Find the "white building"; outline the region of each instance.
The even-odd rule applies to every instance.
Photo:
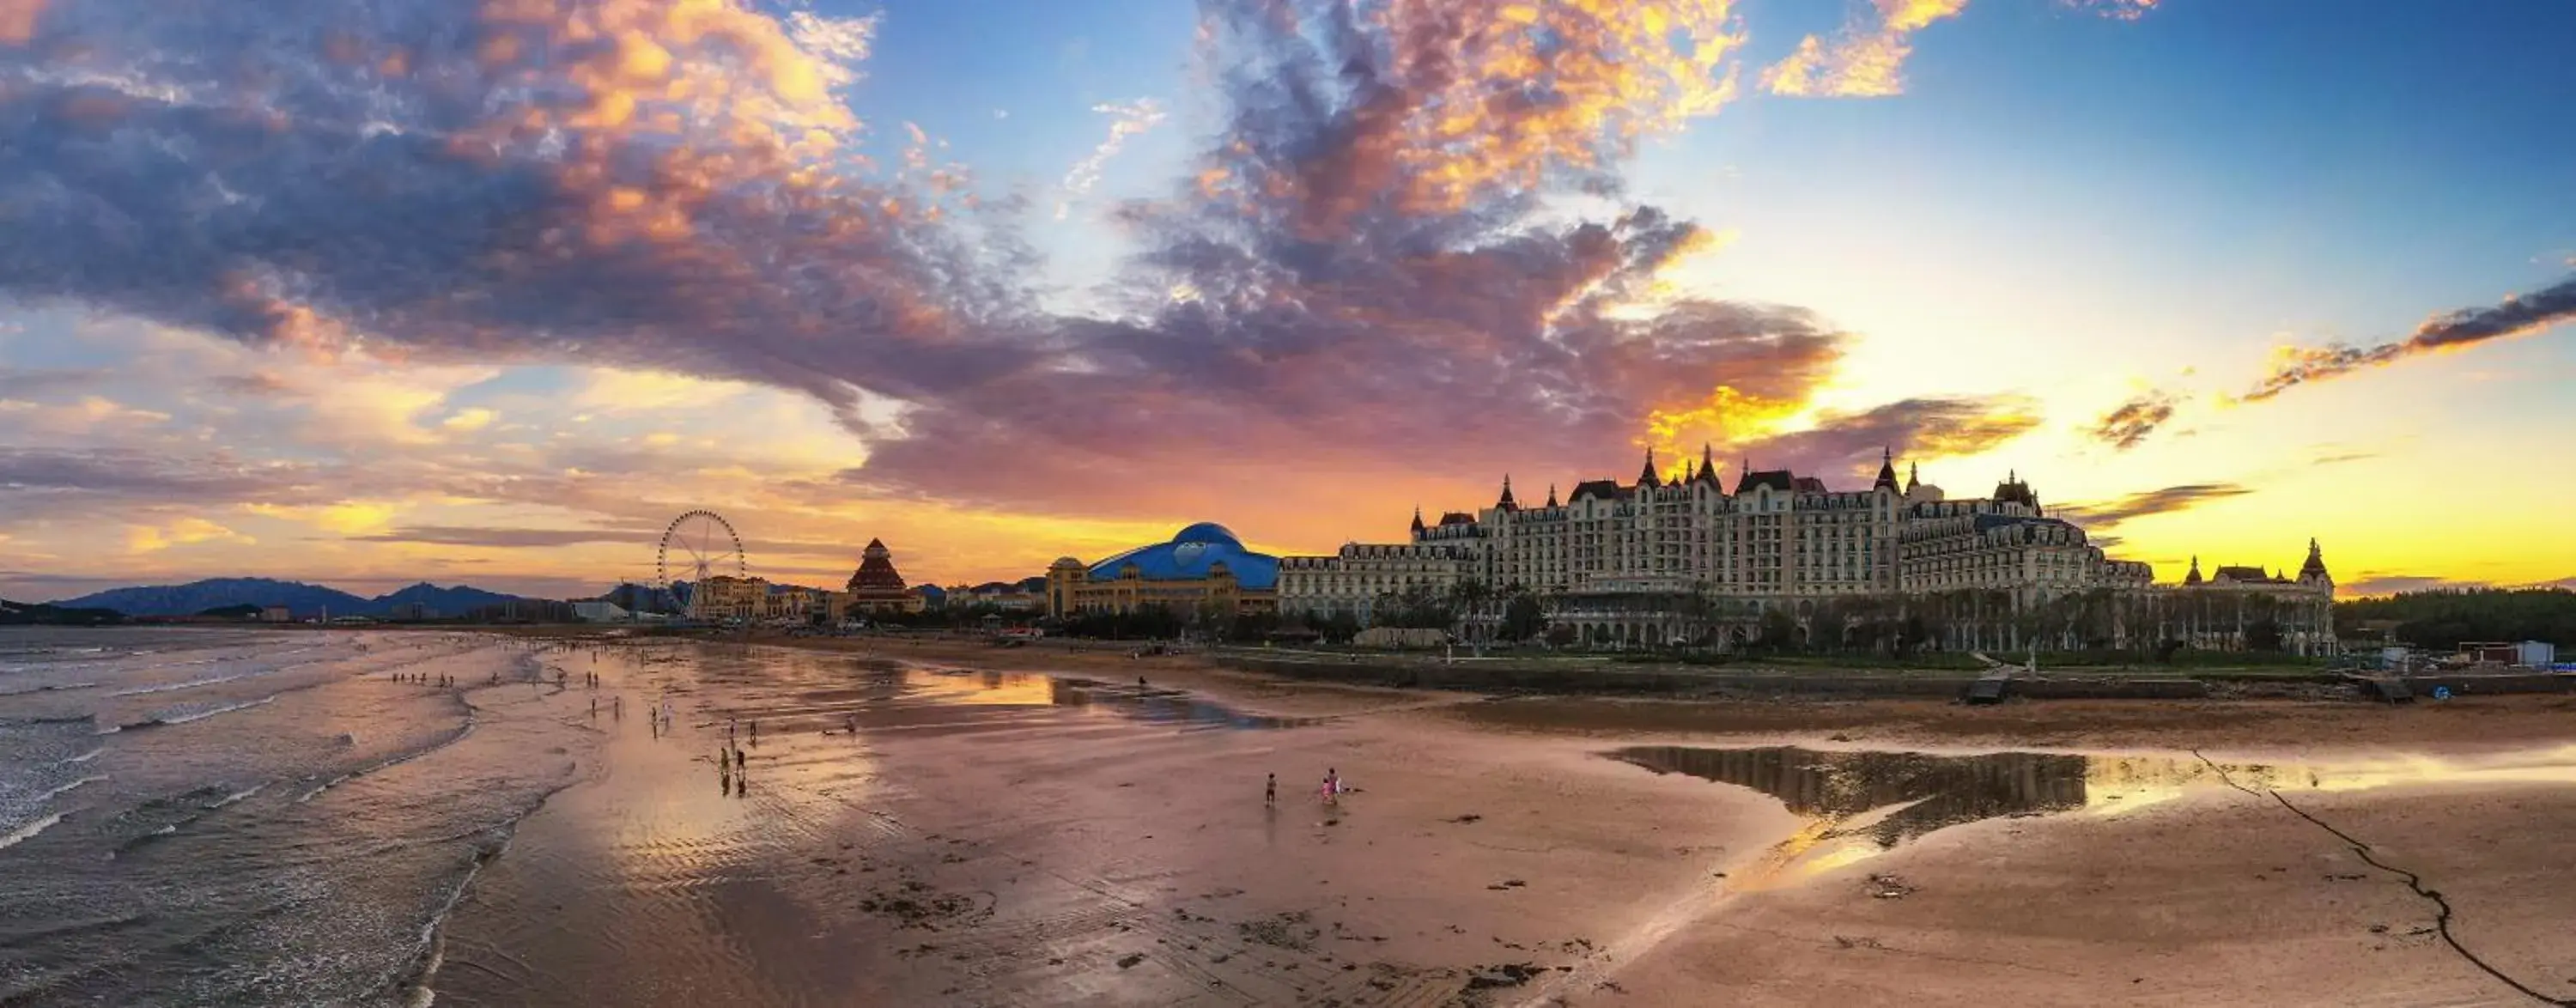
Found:
[[[2108,558],[2074,523],[2045,515],[2035,491],[2014,474],[1986,498],[1953,500],[1912,473],[1901,486],[1889,456],[1867,490],[1837,491],[1786,470],[1742,470],[1730,492],[1705,448],[1701,459],[1669,477],[1658,476],[1652,452],[1634,484],[1586,480],[1561,502],[1553,486],[1541,506],[1521,507],[1507,477],[1497,502],[1472,514],[1454,511],[1427,525],[1417,510],[1407,544],[1348,544],[1332,556],[1282,557],[1279,606],[1283,614],[1351,612],[1365,620],[1375,600],[1429,585],[1475,583],[1496,594],[1527,591],[1550,601],[1552,624],[1569,627],[1586,643],[1635,644],[1750,637],[1766,611],[1785,608],[1798,617],[1862,607],[1866,600],[1915,599],[1916,615],[1939,609],[1944,644],[2004,648],[2043,631],[2072,640],[2078,630],[2042,631],[2033,614],[2072,607],[2071,597],[2146,592],[2154,580],[2148,564]],[[2293,646],[2305,652],[2331,639],[2331,585],[2312,546],[2311,571],[2264,587],[2296,597],[2260,612],[2294,627]],[[2120,613],[2099,614],[2119,641],[2142,640],[2157,615],[2134,604]]]
[[[1278,594],[1284,607],[1293,596],[1302,612],[1350,612],[1364,623],[1370,622],[1381,597],[1399,597],[1420,591],[1447,592],[1460,582],[1483,576],[1481,554],[1468,543],[1443,541],[1420,542],[1423,523],[1418,511],[1413,521],[1417,541],[1403,544],[1346,544],[1333,556],[1283,557],[1279,560]],[[1444,522],[1474,522],[1473,516],[1454,513],[1444,517]]]
[[[632,613],[614,603],[602,600],[583,600],[572,603],[574,613],[577,618],[585,622],[627,622],[633,619]]]

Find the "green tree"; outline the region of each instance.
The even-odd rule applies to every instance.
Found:
[[[1547,629],[1547,618],[1543,604],[1534,594],[1520,593],[1512,596],[1505,606],[1502,619],[1502,635],[1505,640],[1517,642],[1529,640]]]
[[[2393,624],[2398,640],[2416,647],[2446,650],[2467,642],[2540,640],[2576,646],[2576,591],[2556,588],[2522,589],[2437,589],[2335,603],[2333,617],[2339,636],[2353,641],[2376,640],[2381,624]]]
[[[2280,624],[2276,620],[2267,616],[2249,623],[2245,632],[2245,645],[2248,650],[2260,652],[2277,652],[2283,649],[2284,637]]]
[[[1336,609],[1332,612],[1317,629],[1329,641],[1336,643],[1348,643],[1362,628],[1361,622],[1355,614],[1347,610]]]
[[[1797,619],[1786,609],[1775,607],[1766,610],[1761,616],[1759,642],[1765,649],[1781,653],[1791,652],[1799,649],[1799,625]]]

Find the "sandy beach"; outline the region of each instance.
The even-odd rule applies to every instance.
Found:
[[[819,648],[652,644],[608,647],[566,659],[625,696],[672,698],[677,726],[659,735],[634,710],[601,723],[600,771],[550,799],[479,876],[449,921],[432,987],[447,1004],[816,1004],[2519,1004],[2576,998],[2576,892],[2560,840],[2576,825],[2576,708],[2560,697],[2493,698],[2395,711],[2356,704],[2053,704],[1976,708],[1893,702],[1730,704],[1484,698],[1271,681],[1175,659],[926,641],[829,641]],[[729,729],[747,758],[740,779],[716,769]],[[1329,770],[1349,787],[1329,800],[1319,790]]]

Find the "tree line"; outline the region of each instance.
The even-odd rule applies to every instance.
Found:
[[[2533,640],[2576,646],[2576,592],[2561,588],[2527,588],[2523,589],[2436,589],[2339,602],[2334,608],[2338,634],[2348,647],[2379,639],[2383,625],[2391,624],[2400,643],[2425,649],[2448,650],[2466,642],[2514,642]]]

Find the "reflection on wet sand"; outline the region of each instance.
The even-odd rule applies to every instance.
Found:
[[[978,705],[1031,707],[1086,707],[1144,720],[1213,727],[1250,728],[1296,727],[1307,720],[1248,715],[1177,691],[1157,691],[1149,687],[1046,675],[871,662],[877,698],[945,705]]]
[[[1781,799],[1793,813],[1831,823],[1878,810],[1893,810],[1851,833],[1868,835],[1884,847],[1957,823],[2029,812],[2070,810],[2086,804],[2086,757],[2018,752],[1954,757],[1902,752],[1822,752],[1790,747],[1726,749],[1645,747],[1620,750],[1618,758],[1658,772],[1678,772],[1762,791]]]
[[[2124,813],[2231,783],[2258,791],[2353,791],[2405,785],[2462,784],[2576,784],[2576,745],[2474,760],[2405,756],[2362,758],[2324,763],[2223,763],[2187,756],[2011,752],[1963,755],[1873,751],[1820,751],[1786,746],[1730,749],[1662,746],[1622,748],[1611,757],[1660,773],[1677,772],[1765,792],[1810,821],[1800,832],[1776,847],[1762,868],[1736,884],[1743,889],[1813,877],[1946,827],[1993,818],[2085,811],[2107,815]]]

